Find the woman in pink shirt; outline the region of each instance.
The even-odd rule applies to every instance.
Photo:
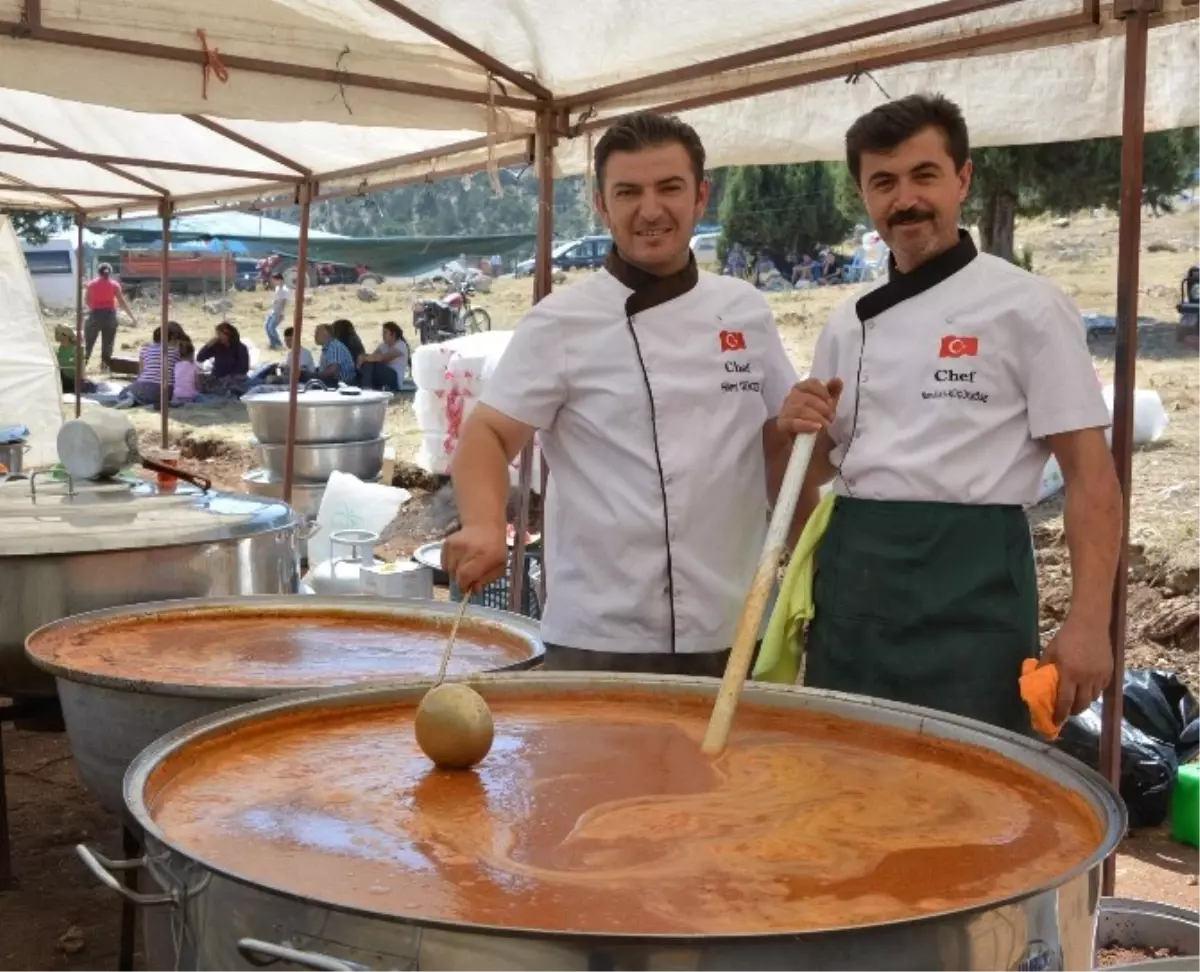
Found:
[[[198,370],[195,360],[195,350],[190,341],[183,341],[179,346],[179,360],[174,367],[173,398],[171,402],[172,406],[188,404],[195,401],[198,396],[197,380]]]
[[[110,368],[118,322],[117,313],[118,304],[135,325],[136,320],[124,296],[120,283],[112,278],[110,265],[103,263],[98,267],[98,276],[88,283],[86,290],[86,303],[89,311],[85,325],[85,365],[90,358],[97,336],[101,337],[101,368]]]

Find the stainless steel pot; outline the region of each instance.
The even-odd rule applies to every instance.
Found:
[[[1179,953],[1178,957],[1148,960],[1109,968],[1120,969],[1169,972],[1176,969],[1196,969],[1198,964],[1196,956],[1200,956],[1200,913],[1161,902],[1140,899],[1102,898],[1100,904],[1096,934],[1096,950],[1115,945],[1126,948],[1165,948]]]
[[[863,733],[880,724],[977,746],[1019,763],[1077,794],[1103,821],[1103,837],[1089,858],[1053,882],[979,907],[935,914],[915,920],[818,932],[715,937],[572,934],[420,920],[344,907],[289,891],[287,867],[281,867],[269,886],[185,854],[157,825],[147,806],[151,781],[166,764],[185,765],[187,752],[283,714],[417,701],[423,687],[390,687],[309,694],[255,704],[191,724],[155,742],[136,758],[125,778],[125,803],[144,836],[145,858],[117,865],[142,869],[139,886],[155,891],[134,899],[147,906],[146,965],[187,969],[251,969],[274,956],[310,968],[569,969],[1089,969],[1099,895],[1100,865],[1125,832],[1125,811],[1115,791],[1097,774],[1048,746],[970,721],[904,705],[793,687],[750,684],[745,688],[745,702],[780,709],[829,713],[861,723]],[[480,676],[471,682],[486,698],[591,695],[599,690],[633,688],[662,694],[665,704],[681,696],[714,698],[716,680],[540,672],[514,676]],[[81,855],[107,885],[127,894],[93,854],[81,847]]]
[[[54,680],[31,664],[23,651],[26,637],[38,627],[83,612],[153,600],[260,593],[289,594],[299,590],[298,516],[285,504],[249,496],[206,492],[180,483],[171,493],[161,493],[156,484],[135,479],[80,483],[55,481],[39,472],[29,479],[9,481],[0,487],[0,694],[53,697]]]
[[[23,458],[25,453],[29,451],[30,445],[24,442],[12,442],[10,443],[0,443],[0,464],[7,468],[7,475],[16,475],[23,472]]]
[[[377,479],[381,474],[387,437],[381,436],[370,440],[298,445],[294,448],[294,479],[324,484],[335,471],[349,473],[365,481]],[[285,454],[286,446],[253,442],[259,453],[261,464],[274,479],[284,478]]]
[[[457,606],[445,602],[373,598],[254,596],[250,597],[198,599],[134,605],[86,613],[50,624],[31,633],[25,646],[30,662],[55,678],[73,757],[82,781],[106,809],[118,814],[122,806],[122,779],[131,760],[156,739],[192,720],[250,701],[312,689],[312,681],[257,680],[235,685],[215,685],[164,676],[157,680],[101,674],[47,660],[42,645],[68,632],[74,641],[86,639],[88,631],[117,621],[154,616],[166,621],[174,614],[210,614],[215,620],[279,616],[285,624],[298,624],[297,617],[334,614],[349,619],[425,622],[440,628],[457,612]],[[519,616],[472,606],[463,619],[460,634],[492,631],[524,647],[517,661],[499,663],[479,670],[519,670],[537,665],[543,653],[538,626]],[[327,679],[330,687],[361,682],[361,677],[335,671]],[[400,666],[389,676],[374,681],[402,681],[409,677]],[[185,658],[190,646],[179,645]]]
[[[374,439],[381,435],[391,394],[384,392],[347,388],[331,391],[321,388],[298,390],[297,407],[296,442],[300,444],[346,442],[357,442]],[[283,445],[286,441],[287,420],[289,397],[287,391],[248,396],[242,399],[248,413],[254,436],[261,443]]]
[[[307,518],[315,518],[319,512],[321,500],[327,486],[326,482],[314,483],[297,480],[293,482],[291,505],[298,513]],[[283,478],[274,476],[266,469],[254,469],[244,475],[242,480],[248,492],[258,495],[281,499],[283,492]],[[367,482],[380,482],[381,476],[363,480]]]

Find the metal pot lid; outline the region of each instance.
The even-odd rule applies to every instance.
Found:
[[[39,476],[35,482],[25,478],[0,483],[0,554],[27,556],[72,554],[162,547],[237,539],[287,527],[296,522],[296,514],[288,505],[271,498],[200,490],[181,481],[173,492],[160,492],[156,483],[125,478],[98,482],[60,482]]]
[[[341,390],[299,390],[297,397],[298,404],[305,407],[316,406],[350,406],[381,401],[391,402],[392,393],[355,388],[348,388]],[[287,406],[290,394],[286,391],[276,391],[249,396],[243,399],[243,403],[249,407],[261,404]]]

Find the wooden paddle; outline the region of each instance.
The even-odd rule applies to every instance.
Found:
[[[795,438],[783,481],[774,507],[758,567],[741,613],[734,641],[702,745],[702,751],[708,755],[717,755],[723,751],[727,743],[740,694],[748,674],[763,615],[776,579],[779,563],[785,547],[815,443],[815,435],[807,434]]]

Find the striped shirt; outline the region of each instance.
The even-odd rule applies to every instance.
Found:
[[[354,359],[346,345],[337,339],[333,338],[326,343],[322,349],[320,360],[320,370],[323,376],[327,367],[332,364],[337,364],[339,380],[346,384],[353,384],[357,377],[357,369]]]
[[[161,368],[161,345],[151,343],[142,347],[140,351],[140,370],[137,381],[161,384],[162,373]],[[173,378],[175,365],[180,361],[177,349],[173,346],[169,346],[167,356],[168,365]]]

